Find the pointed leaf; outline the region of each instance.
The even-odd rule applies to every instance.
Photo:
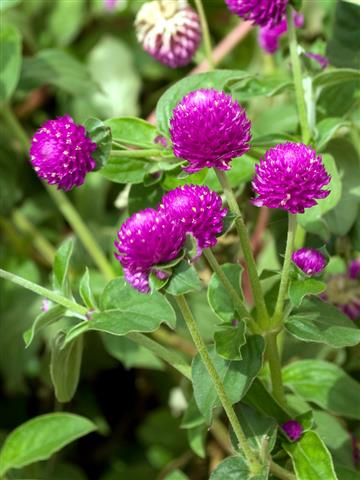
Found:
[[[87,266],[84,274],[80,281],[79,288],[79,292],[82,299],[85,304],[85,305],[91,309],[96,309],[97,307],[96,301],[92,292],[90,282],[90,277],[89,268],[88,270]]]
[[[306,295],[318,295],[323,292],[327,288],[325,283],[312,278],[308,278],[310,279],[298,280],[292,281],[289,288],[289,295],[290,299],[294,305],[298,307],[301,303],[303,299]]]
[[[201,282],[199,278],[198,274],[193,265],[186,260],[183,260],[179,263],[178,263],[172,271],[172,274],[170,279],[166,286],[166,292],[171,295],[179,295],[196,291],[201,289]]]
[[[38,315],[34,321],[30,329],[24,332],[23,336],[25,343],[26,348],[30,346],[35,336],[41,329],[54,323],[58,321],[62,317],[66,310],[65,308],[59,305],[52,306],[47,312],[43,312]]]
[[[67,277],[71,255],[72,255],[74,243],[73,238],[68,238],[70,239],[65,240],[59,248],[56,253],[54,261],[54,265],[53,269],[54,273],[54,288],[59,290],[65,294],[67,294]]]
[[[238,456],[231,456],[222,461],[218,466],[212,473],[209,480],[266,480],[268,476],[267,472],[262,473],[255,475],[251,474],[247,465],[245,461],[242,457]]]
[[[246,333],[246,325],[244,320],[236,321],[235,319],[234,324],[221,324],[221,330],[215,332],[214,337],[215,344],[217,353],[222,357],[228,360],[242,360],[241,348],[246,342],[245,331]]]

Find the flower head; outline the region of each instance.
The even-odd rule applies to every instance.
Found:
[[[148,208],[133,215],[122,225],[118,233],[118,239],[114,243],[117,250],[115,256],[123,266],[125,279],[135,288],[141,292],[146,293],[149,291],[149,276],[154,267],[159,264],[165,263],[177,257],[185,241],[185,232],[181,223],[172,222],[168,217],[161,212]]]
[[[170,132],[175,155],[188,161],[190,165],[184,168],[189,173],[197,172],[205,167],[213,167],[223,170],[231,168],[229,164],[234,157],[239,157],[249,150],[249,142],[251,138],[250,129],[251,125],[243,108],[229,95],[214,89],[198,89],[187,94],[175,108],[170,123]]]
[[[295,420],[289,420],[281,425],[282,429],[291,440],[294,441],[298,440],[301,436],[303,432],[303,428],[301,424]]]
[[[258,42],[259,40],[260,47],[268,53],[273,54],[278,50],[280,37],[287,31],[287,20],[285,15],[280,22],[280,23],[274,26],[270,24],[264,26],[259,29]],[[295,27],[298,28],[302,27],[304,19],[303,15],[293,11],[293,16]]]
[[[186,0],[174,0],[170,2],[167,0],[158,0],[148,2],[143,4],[138,12],[135,22],[136,34],[139,42],[148,53],[163,64],[173,68],[181,67],[187,65],[191,60],[199,46],[201,39],[201,31],[199,18],[196,12],[188,5]]]
[[[270,208],[280,208],[294,214],[303,213],[305,208],[311,207],[317,204],[317,200],[329,196],[330,190],[323,190],[324,186],[330,182],[331,178],[327,173],[321,159],[312,148],[300,143],[290,143],[280,144],[268,150],[264,157],[256,167],[256,174],[252,183],[254,190],[259,196],[251,202],[257,206],[266,206]]]
[[[325,257],[322,253],[317,250],[309,248],[302,248],[292,253],[292,260],[298,268],[304,272],[307,276],[313,276],[322,272],[325,267],[327,262]]]
[[[246,20],[252,21],[255,24],[262,26],[269,25],[274,26],[280,23],[286,11],[288,0],[225,0],[226,3],[231,12]]]
[[[86,174],[95,169],[96,165],[92,155],[97,146],[91,139],[86,136],[86,131],[84,126],[76,124],[70,116],[67,115],[53,120],[46,121],[33,137],[30,152],[30,159],[35,171],[39,177],[47,181],[50,185],[55,184],[61,189],[66,191],[83,184]]]
[[[223,219],[227,212],[226,208],[222,208],[222,201],[219,195],[205,186],[190,185],[186,185],[177,188],[165,194],[162,200],[160,207],[172,221],[178,224],[182,224],[186,233],[190,233],[197,239],[200,254],[202,249],[211,247],[215,245],[217,241],[216,236],[223,230]]]

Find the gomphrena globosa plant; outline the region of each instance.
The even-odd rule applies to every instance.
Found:
[[[342,480],[359,477],[359,413],[360,274],[358,114],[355,110],[360,72],[352,66],[355,40],[340,48],[352,35],[350,19],[360,18],[360,5],[341,1],[331,16],[335,18],[334,38],[324,45],[331,28],[328,17],[331,7],[315,0],[313,9],[297,0],[227,0],[220,2],[173,0],[122,2],[86,2],[89,16],[73,23],[56,23],[64,7],[46,6],[53,13],[39,37],[30,25],[24,26],[24,42],[12,18],[26,18],[9,15],[0,36],[5,69],[0,81],[0,98],[5,135],[1,131],[1,153],[14,155],[3,162],[5,174],[0,176],[1,201],[0,224],[9,250],[0,277],[41,296],[36,303],[5,283],[4,342],[0,335],[0,374],[6,378],[5,393],[9,411],[13,404],[7,396],[20,377],[22,401],[27,387],[32,394],[29,410],[46,412],[17,427],[5,440],[0,451],[0,479],[33,478],[87,478],[82,468],[99,479],[134,478],[141,480]],[[101,427],[110,438],[99,436],[76,468],[56,456],[47,464],[42,463],[66,444]],[[23,356],[16,342],[22,329],[28,356]],[[65,8],[81,17],[81,0]],[[26,8],[19,2],[6,2],[6,8]],[[141,91],[128,109],[136,83]],[[260,41],[238,42],[248,34]],[[13,162],[22,174],[10,175]],[[94,422],[75,413],[79,410],[94,418]],[[30,175],[22,190],[20,175]],[[37,309],[39,315],[33,322],[28,316]],[[346,33],[335,38],[346,23]],[[33,56],[22,60],[22,51]],[[84,357],[86,375],[80,368]]]

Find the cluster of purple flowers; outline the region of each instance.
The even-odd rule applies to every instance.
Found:
[[[226,3],[231,12],[246,20],[252,21],[255,25],[275,27],[281,22],[285,15],[288,2],[288,0],[225,0]]]
[[[186,234],[191,234],[197,241],[199,255],[204,248],[208,248],[216,244],[216,236],[222,232],[223,226],[223,219],[227,212],[222,206],[222,202],[220,196],[205,186],[185,185],[165,194],[158,209],[146,209],[131,216],[120,228],[115,245],[117,251],[115,255],[123,267],[125,280],[140,292],[149,293],[149,277],[151,273],[155,274],[159,279],[166,278],[167,273],[162,270],[162,265],[178,257],[185,243]]]

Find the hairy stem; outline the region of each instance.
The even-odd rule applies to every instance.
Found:
[[[296,476],[279,465],[277,464],[272,460],[270,460],[270,470],[275,476],[281,480],[296,480]]]
[[[307,111],[302,80],[302,74],[297,42],[296,33],[292,11],[292,7],[289,5],[287,12],[288,36],[289,40],[290,56],[295,88],[295,94],[302,136],[302,141],[307,145],[312,137],[308,122]]]
[[[254,473],[261,471],[261,464],[253,451],[250,447],[231,403],[226,393],[224,386],[208,352],[192,313],[184,296],[180,295],[176,297],[177,303],[181,311],[195,345],[213,383],[218,396],[225,411],[239,443],[239,446],[242,450],[248,463],[250,470]]]
[[[202,0],[195,0],[195,4],[199,15],[204,44],[205,52],[206,57],[209,65],[209,70],[214,70],[214,63],[213,58],[211,41],[210,34],[205,12],[203,5]]]
[[[113,157],[124,158],[139,158],[160,157],[162,152],[158,149],[142,149],[144,150],[138,149],[140,150],[112,150],[111,152],[111,156]]]
[[[285,405],[286,402],[282,378],[281,362],[278,349],[277,340],[277,333],[270,332],[266,337],[266,354],[269,364],[271,380],[272,389],[272,393],[275,398],[281,405]]]
[[[256,266],[255,260],[253,255],[247,230],[241,212],[234,194],[225,172],[220,170],[215,169],[217,176],[225,194],[230,210],[235,216],[235,224],[239,237],[244,257],[246,262],[251,283],[251,287],[257,311],[259,324],[263,330],[264,329],[268,328],[269,318]]]

